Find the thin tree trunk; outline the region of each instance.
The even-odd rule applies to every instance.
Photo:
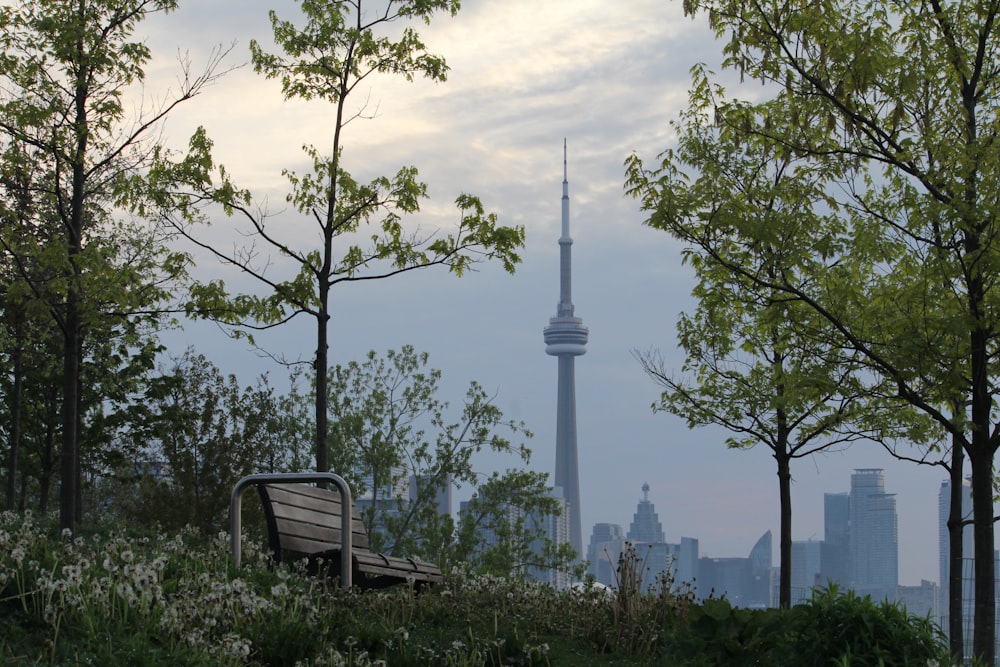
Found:
[[[789,609],[791,605],[792,542],[792,508],[790,488],[791,481],[790,464],[787,455],[775,453],[778,466],[780,515],[780,566],[779,605],[781,609]]]
[[[963,482],[964,454],[959,437],[952,436],[952,453],[950,465],[950,485],[949,512],[947,523],[949,536],[949,553],[947,586],[949,643],[951,654],[956,663],[961,663],[964,656],[962,567],[963,563],[963,539],[964,535],[963,496],[964,489]]]
[[[77,407],[77,378],[79,374],[78,335],[78,317],[75,304],[75,293],[71,290],[67,305],[66,330],[64,334],[64,356],[62,410],[62,442],[60,475],[60,528],[72,530],[75,526],[77,514],[77,460],[78,456]]]
[[[23,384],[22,348],[23,328],[18,324],[13,357],[13,374],[14,378],[10,406],[10,415],[11,419],[9,437],[6,486],[6,508],[11,511],[15,508],[21,432],[21,421]]]
[[[974,657],[986,665],[993,665],[995,661],[995,580],[994,569],[995,557],[993,513],[993,457],[991,453],[979,452],[977,456],[969,456],[972,466],[972,487],[974,526],[974,558],[975,584],[973,649]]]
[[[316,394],[315,399],[316,445],[316,463],[318,472],[329,472],[328,421],[328,370],[329,366],[327,337],[329,316],[327,310],[327,304],[329,288],[321,284],[320,291],[321,308],[317,318],[317,344],[315,359]]]

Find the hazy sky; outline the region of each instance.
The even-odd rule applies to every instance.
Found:
[[[559,292],[558,256],[563,138],[568,141],[574,304],[591,334],[587,353],[576,362],[580,474],[584,541],[597,521],[630,524],[645,481],[669,541],[698,537],[703,556],[746,556],[762,533],[773,530],[777,557],[778,509],[776,467],[766,448],[732,452],[723,445],[725,433],[712,429],[688,430],[681,419],[649,410],[659,391],[634,361],[631,351],[658,348],[673,368],[682,364],[674,330],[677,314],[693,310],[691,270],[680,263],[680,246],[663,233],[644,227],[637,203],[623,194],[624,161],[633,151],[650,161],[672,143],[669,125],[686,102],[689,69],[698,62],[718,63],[720,48],[701,18],[684,18],[679,0],[633,0],[619,4],[587,0],[467,0],[456,18],[441,17],[419,31],[430,49],[445,56],[451,68],[446,84],[379,79],[359,93],[377,117],[352,121],[344,138],[344,165],[358,180],[393,174],[403,165],[416,165],[432,196],[413,223],[425,229],[453,226],[459,215],[451,202],[462,192],[474,193],[507,224],[524,224],[528,230],[524,261],[513,277],[491,265],[458,280],[437,269],[336,291],[332,300],[331,359],[338,364],[409,343],[430,354],[431,365],[444,371],[444,396],[458,406],[469,380],[480,381],[508,417],[524,420],[532,431],[533,468],[551,472],[554,465],[556,360],[544,353],[542,330],[555,311]],[[333,108],[321,103],[285,103],[276,84],[257,77],[249,67],[234,71],[170,119],[164,137],[180,146],[196,125],[204,125],[215,142],[217,159],[276,212],[284,207],[283,167],[305,171],[301,144],[330,145]],[[886,490],[898,494],[901,584],[937,579],[937,495],[943,472],[896,461],[866,442],[845,451],[793,463],[793,539],[823,539],[823,492],[848,491],[853,468],[885,468]],[[182,0],[180,11],[146,22],[156,61],[150,69],[150,91],[176,76],[176,50],[187,51],[197,67],[213,45],[236,43],[228,63],[247,62],[249,39],[270,40],[268,8],[291,20],[298,12],[292,0]],[[248,383],[265,370],[277,381],[285,371],[208,325],[168,339],[179,351],[187,343]],[[312,320],[303,320],[261,340],[276,353],[308,359],[314,350]],[[290,237],[316,234],[309,222],[288,214],[274,219]],[[240,240],[223,217],[212,232],[232,244]],[[207,260],[202,268],[236,285],[239,278]],[[483,458],[482,468],[514,463]],[[743,96],[761,91],[752,85]]]

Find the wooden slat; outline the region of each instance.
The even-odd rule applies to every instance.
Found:
[[[319,534],[328,534],[328,539],[339,544],[341,540],[341,517],[337,515],[322,515],[310,510],[302,510],[286,505],[273,504],[272,508],[275,520],[279,525],[279,531],[282,526],[289,528],[296,527],[300,530],[313,531]],[[362,547],[367,547],[367,533],[363,529],[363,525],[352,524],[352,533],[355,543]]]
[[[341,546],[341,522],[342,510],[339,493],[324,489],[297,484],[265,485],[279,534],[307,537],[319,542],[328,542],[325,546],[316,551],[321,551]],[[352,508],[352,540],[355,547],[367,549],[370,543],[362,520],[356,508]],[[315,525],[315,530],[308,528]],[[303,553],[315,553],[311,551]]]
[[[435,565],[427,562],[389,556],[368,552],[358,552],[354,557],[360,571],[401,576],[413,575],[418,579],[436,576],[440,580],[440,569]]]

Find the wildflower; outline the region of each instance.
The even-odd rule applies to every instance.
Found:
[[[62,572],[67,581],[70,585],[77,586],[82,582],[81,569],[79,565],[67,565],[62,567]]]
[[[72,537],[72,530],[69,528],[63,528],[61,532],[61,534],[63,538],[68,539]]]
[[[117,595],[131,604],[134,602],[136,598],[133,588],[128,582],[122,582],[117,585],[116,590]]]

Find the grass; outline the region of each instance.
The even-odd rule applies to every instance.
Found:
[[[653,594],[640,593],[631,574],[639,565],[633,555],[622,561],[619,590],[611,594],[599,589],[563,592],[519,579],[452,571],[443,585],[419,594],[406,585],[367,594],[342,590],[292,567],[272,568],[263,549],[252,542],[244,550],[244,567],[236,571],[228,557],[228,534],[209,539],[188,531],[171,535],[118,528],[71,535],[32,515],[0,515],[0,664],[49,665],[405,665],[556,665],[601,666],[778,664],[792,655],[801,660],[834,623],[843,625],[858,619],[870,639],[849,645],[824,643],[819,661],[795,664],[944,664],[941,639],[933,625],[907,616],[900,609],[828,591],[798,612],[752,612],[732,608],[720,599],[699,604],[666,580]],[[881,656],[882,663],[865,661],[868,654]]]

